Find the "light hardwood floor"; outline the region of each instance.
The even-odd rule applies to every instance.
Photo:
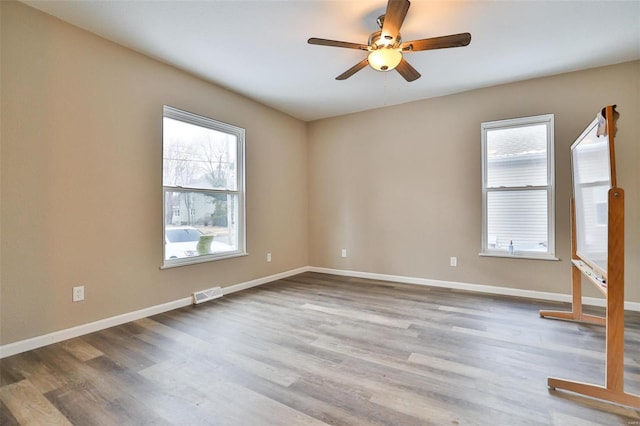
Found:
[[[568,393],[546,389],[547,375],[596,383],[604,383],[604,330],[600,327],[538,318],[538,309],[563,308],[562,304],[312,273],[305,273],[192,307],[183,308],[0,360],[0,424],[157,425],[587,425],[640,425],[640,410],[612,405]],[[626,316],[626,391],[640,394],[640,314],[633,313]]]

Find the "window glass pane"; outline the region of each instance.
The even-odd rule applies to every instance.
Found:
[[[237,223],[238,219],[238,196],[234,194],[216,193],[204,193],[181,191],[165,191],[165,260],[174,259],[237,251],[238,243]]]
[[[524,190],[522,191],[491,191],[487,193],[487,248],[491,250],[508,250],[509,244],[513,241],[514,251],[548,252],[547,221],[547,190]]]
[[[502,187],[547,186],[547,126],[543,124],[497,129],[488,129],[486,134],[487,172],[487,187],[491,188]]]
[[[212,189],[237,190],[237,137],[234,135],[166,117],[163,117],[163,185],[199,189]]]

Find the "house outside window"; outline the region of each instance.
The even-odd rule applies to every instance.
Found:
[[[245,130],[241,128],[164,105],[163,114],[163,231],[164,236],[163,267],[178,266],[238,256],[246,254],[245,233],[244,149],[245,141]]]
[[[482,141],[482,196],[483,218],[481,255],[519,257],[542,259],[555,259],[554,174],[554,114],[487,122],[481,123]]]

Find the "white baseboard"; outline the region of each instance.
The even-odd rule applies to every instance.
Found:
[[[518,289],[503,287],[486,285],[418,278],[403,276],[373,273],[317,267],[309,267],[308,271],[344,276],[371,279],[403,283],[463,290],[474,292],[512,296],[525,298],[564,302],[571,302],[572,298],[570,294],[565,294]],[[604,307],[606,303],[605,298],[583,297],[583,304],[587,305]],[[640,303],[627,301],[625,304],[625,310],[636,311],[640,311]]]
[[[225,295],[244,290],[253,287],[271,282],[309,271],[311,269],[307,266],[295,269],[272,275],[267,277],[260,278],[250,281],[245,282],[222,288],[223,294]]]
[[[422,285],[464,290],[475,292],[563,302],[571,302],[571,295],[494,286],[447,281],[383,274],[307,266],[222,288],[224,295],[233,293],[309,271],[313,272],[410,284]],[[0,346],[0,359],[6,357],[101,330],[193,304],[193,298],[189,296],[181,299],[104,319],[12,343]],[[584,305],[605,306],[605,300],[597,298],[583,297]],[[632,302],[625,302],[625,310],[640,311],[640,303]]]
[[[0,346],[0,359],[6,357],[52,344],[136,320],[193,304],[193,298],[190,296],[181,299],[123,314],[62,330]],[[292,270],[222,288],[223,294],[228,294],[232,293],[308,271],[309,267],[303,267]]]
[[[193,301],[192,297],[185,298],[139,310],[88,323],[62,330],[0,346],[0,358],[6,357],[69,339],[132,321],[164,312],[190,305]]]

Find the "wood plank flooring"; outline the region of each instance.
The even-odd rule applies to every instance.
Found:
[[[573,394],[547,390],[546,379],[551,376],[604,384],[604,328],[539,318],[538,309],[563,309],[563,304],[312,273],[305,273],[199,305],[175,310],[0,360],[0,425],[10,425],[390,425],[640,425],[640,410],[612,405]],[[640,313],[626,313],[625,391],[640,394]]]

